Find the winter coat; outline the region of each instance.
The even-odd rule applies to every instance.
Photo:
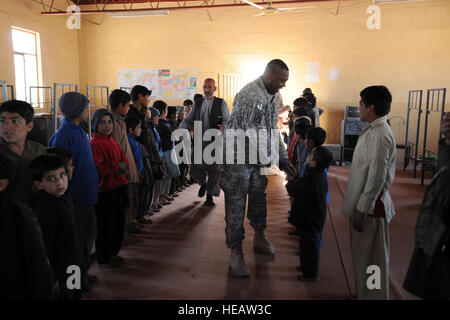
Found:
[[[406,290],[424,299],[450,299],[450,182],[450,146],[445,144],[442,139],[439,143],[439,170],[426,190],[417,220],[415,232],[415,249],[409,265],[408,271],[403,285]]]
[[[74,299],[77,293],[75,290],[68,290],[66,284],[68,277],[73,273],[67,273],[68,267],[73,265],[81,267],[81,263],[79,233],[76,222],[76,208],[71,196],[67,191],[62,197],[57,197],[40,190],[36,201],[32,206],[38,218],[42,232],[47,254],[53,269],[53,276],[55,281],[59,281],[60,291],[59,299]]]
[[[159,134],[161,139],[161,143],[162,151],[163,152],[174,149],[174,141],[172,141],[172,131],[170,123],[170,121],[164,118],[160,118],[158,123],[156,126],[156,128]]]
[[[73,197],[75,203],[79,208],[96,204],[98,199],[98,177],[94,162],[92,153],[87,134],[81,127],[65,119],[64,118],[62,126],[58,130],[51,138],[49,142],[49,146],[64,149],[70,151],[74,156],[72,162],[75,168],[72,179],[69,184],[69,191]]]
[[[52,299],[53,285],[52,269],[47,256],[42,234],[37,217],[33,211],[25,205],[15,200],[7,200],[4,191],[0,195],[0,250],[2,257],[2,263],[0,263],[0,273],[2,277],[0,281],[0,299],[28,300],[29,299]]]
[[[141,125],[142,131],[140,136],[135,139],[144,146],[147,150],[149,154],[149,158],[151,165],[157,164],[161,164],[162,162],[156,146],[156,142],[152,136],[148,121],[143,114],[132,105],[131,105],[127,116],[132,116],[136,117],[141,120]]]
[[[286,188],[290,196],[294,198],[294,200],[291,212],[290,221],[295,227],[310,233],[321,233],[326,219],[326,200],[328,189],[328,183],[325,169],[310,167],[303,177],[291,180],[286,184]]]
[[[94,161],[99,177],[99,184],[98,186],[99,192],[104,192],[113,190],[123,185],[129,184],[125,175],[126,174],[122,174],[117,178],[115,174],[119,169],[118,162],[125,162],[128,166],[128,162],[123,151],[118,144],[112,137],[101,134],[94,134],[90,142],[92,150]]]

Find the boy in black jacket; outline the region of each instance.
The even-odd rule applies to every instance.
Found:
[[[38,197],[33,204],[33,208],[37,215],[40,224],[47,253],[53,269],[56,295],[56,299],[80,299],[80,295],[81,271],[74,271],[71,266],[80,267],[80,251],[78,236],[75,221],[76,209],[73,200],[67,190],[68,186],[68,179],[66,171],[64,159],[52,154],[38,157],[31,162],[30,167],[31,177],[38,191]]]
[[[299,218],[300,232],[299,246],[300,252],[300,265],[299,269],[304,274],[297,277],[299,281],[311,281],[315,282],[318,280],[319,260],[319,255],[322,244],[322,239],[321,235],[326,218],[326,198],[328,190],[327,176],[325,171],[332,162],[332,154],[324,147],[318,146],[309,154],[306,161],[309,167],[304,176],[288,182],[286,186],[288,192],[294,199],[294,206]]]
[[[17,300],[52,299],[52,288],[53,282],[52,273],[52,269],[48,261],[38,221],[33,211],[27,206],[15,200],[12,200],[9,194],[11,181],[15,175],[13,163],[7,158],[0,154],[0,250],[1,254],[0,273],[2,277],[0,288],[0,300],[8,299]]]

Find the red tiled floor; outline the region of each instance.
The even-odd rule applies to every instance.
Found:
[[[294,229],[287,223],[289,203],[281,176],[272,176],[267,189],[268,209],[268,222],[267,235],[274,245],[277,253],[274,258],[254,254],[252,249],[253,229],[245,221],[246,239],[243,245],[246,260],[251,270],[251,277],[247,279],[233,278],[228,271],[229,250],[225,244],[225,230],[223,194],[215,200],[217,204],[213,209],[204,207],[197,196],[198,186],[194,185],[185,190],[174,202],[153,216],[153,224],[145,228],[149,234],[138,236],[143,242],[125,245],[120,254],[127,260],[122,268],[114,270],[99,269],[95,263],[90,272],[98,277],[99,281],[85,297],[89,299],[181,299],[185,300],[196,299],[280,299],[284,300],[301,299],[348,299],[350,289],[354,293],[347,219],[339,215],[349,168],[332,167],[329,173],[330,195],[330,213],[324,229],[320,266],[320,281],[316,283],[301,283],[296,280],[298,257],[295,253],[298,249],[298,238],[287,234]],[[391,192],[394,200],[397,214],[390,226],[391,242],[391,299],[410,299],[414,298],[401,288],[413,248],[413,241],[415,221],[425,188],[420,186],[420,179],[409,179],[410,173],[399,172]]]

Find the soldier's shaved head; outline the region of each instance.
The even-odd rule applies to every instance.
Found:
[[[274,94],[276,93],[285,86],[285,82],[289,79],[289,70],[286,64],[282,60],[278,59],[274,59],[269,62],[266,67],[263,75],[262,80],[269,94]]]
[[[282,60],[278,59],[273,59],[275,60],[271,60],[267,65],[264,73],[266,74],[266,73],[270,72],[275,74],[279,73],[283,71],[289,71],[288,67]]]

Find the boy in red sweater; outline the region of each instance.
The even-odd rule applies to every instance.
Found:
[[[117,142],[112,138],[113,124],[113,118],[110,112],[105,109],[98,109],[93,113],[92,127],[94,131],[93,137],[90,143],[96,168],[99,176],[99,199],[96,206],[97,226],[97,238],[96,242],[97,260],[99,266],[109,268],[116,268],[122,265],[123,259],[118,254],[122,244],[124,233],[124,221],[125,209],[128,205],[127,185],[128,183],[126,176],[129,172],[128,162],[123,151]]]

